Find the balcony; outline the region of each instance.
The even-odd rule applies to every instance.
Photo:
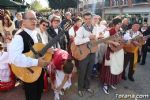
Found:
[[[105,2],[105,6],[106,8],[111,6],[112,7],[126,6],[128,6],[129,5],[128,0],[115,0],[110,2],[110,0],[106,0]],[[134,6],[135,5],[148,4],[149,4],[149,0],[132,0],[132,5]],[[111,3],[112,3],[112,4],[111,5]]]
[[[147,0],[132,0],[133,4],[141,3],[145,3],[149,1]]]

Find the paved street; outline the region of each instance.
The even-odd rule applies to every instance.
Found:
[[[79,97],[77,94],[77,89],[76,76],[74,79],[73,85],[69,91],[68,89],[65,93],[65,96],[61,96],[62,100],[136,100],[134,99],[120,99],[116,98],[116,94],[138,94],[142,95],[147,94],[150,96],[150,65],[150,54],[148,54],[147,62],[145,66],[138,65],[137,68],[137,70],[135,74],[135,82],[132,82],[128,80],[127,81],[123,81],[119,84],[117,86],[117,90],[110,90],[110,94],[108,95],[104,94],[101,87],[101,83],[100,83],[98,78],[96,79],[92,79],[92,83],[91,85],[94,90],[95,90],[95,94],[93,95],[88,94],[88,93],[83,97]],[[18,87],[10,91],[4,92],[0,92],[0,100],[25,100],[24,97],[24,92],[21,86]],[[42,97],[42,100],[53,100],[53,94],[52,90],[48,90],[50,91],[44,93]],[[136,99],[139,100],[150,100],[150,97],[146,99]]]

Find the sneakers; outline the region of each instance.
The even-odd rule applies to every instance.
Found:
[[[109,94],[108,87],[107,85],[104,85],[103,88],[104,93],[108,95]]]
[[[91,94],[94,94],[94,90],[90,89],[87,89],[86,91]]]
[[[78,94],[81,98],[82,97],[84,96],[84,92],[86,91],[87,92],[91,94],[94,94],[94,90],[90,89],[87,89],[84,91],[80,91],[79,89]]]
[[[83,91],[80,91],[79,89],[78,94],[80,97],[83,97],[84,95]]]
[[[54,96],[55,94],[54,99],[55,100],[60,100],[59,92],[56,92],[56,90]]]
[[[116,90],[117,89],[114,85],[110,85],[112,89]]]

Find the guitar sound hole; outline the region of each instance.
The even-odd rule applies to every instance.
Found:
[[[33,75],[34,72],[31,68],[27,68],[29,72],[30,71]]]

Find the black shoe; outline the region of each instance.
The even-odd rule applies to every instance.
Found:
[[[140,63],[140,65],[145,65],[145,62],[141,62],[143,63]]]
[[[135,81],[133,77],[129,77],[129,80],[133,82]]]
[[[122,76],[123,81],[124,80],[126,80],[128,79],[124,76]]]

